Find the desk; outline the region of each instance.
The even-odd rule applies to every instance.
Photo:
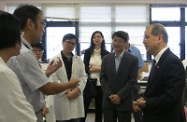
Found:
[[[147,80],[138,80],[138,83],[141,84],[146,84],[147,82]]]
[[[140,89],[139,90],[139,95],[142,96],[143,96],[144,93],[146,88],[147,80],[138,80],[138,84]]]
[[[149,75],[152,63],[153,62],[144,62],[144,66],[143,67],[139,69],[139,73],[141,73],[141,77],[137,77],[139,78],[142,79],[137,81],[139,86],[139,95],[142,96],[144,94],[146,87]]]

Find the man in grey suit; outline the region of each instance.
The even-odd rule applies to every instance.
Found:
[[[154,62],[152,66],[152,70],[151,70],[146,89],[144,96],[144,98],[141,98],[134,103],[136,109],[143,109],[143,122],[186,122],[185,118],[184,117],[184,106],[182,102],[182,96],[185,84],[185,71],[181,61],[180,60],[177,56],[173,54],[167,46],[168,40],[168,35],[164,26],[156,23],[157,24],[152,24],[146,28],[145,33],[144,41],[143,42],[146,48],[147,52],[153,55],[154,57]]]
[[[104,122],[117,122],[118,119],[118,122],[131,122],[132,105],[133,97],[132,91],[137,79],[138,69],[138,58],[129,53],[124,50],[125,41],[127,34],[121,31],[117,31],[112,35],[114,52],[111,53],[104,57],[101,68],[101,72],[100,77],[101,81],[101,85],[104,95],[103,104]]]

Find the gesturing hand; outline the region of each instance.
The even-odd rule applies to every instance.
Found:
[[[50,62],[47,68],[45,73],[47,77],[48,77],[57,70],[61,67],[62,67],[62,61],[58,58],[57,57],[57,61],[53,60]]]

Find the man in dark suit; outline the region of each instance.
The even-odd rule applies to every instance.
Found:
[[[131,122],[132,105],[133,97],[132,91],[137,79],[138,69],[138,58],[129,53],[124,50],[125,41],[127,34],[121,31],[117,31],[119,32],[116,32],[112,35],[114,52],[111,53],[104,57],[101,67],[101,72],[100,76],[101,86],[104,94],[103,99],[103,104],[104,122],[117,122],[118,119],[118,122]]]
[[[143,109],[143,122],[183,122],[185,121],[184,116],[184,110],[182,102],[182,96],[185,84],[185,73],[184,68],[181,62],[177,56],[173,54],[167,46],[168,40],[168,35],[166,31],[164,26],[160,24],[153,24],[149,26],[148,26],[145,31],[144,41],[143,42],[148,53],[152,54],[154,57],[154,62],[152,66],[145,93],[143,98],[141,98],[135,102],[134,103],[134,109]]]

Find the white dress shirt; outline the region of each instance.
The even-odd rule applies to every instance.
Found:
[[[102,59],[101,58],[100,51],[101,49],[98,50],[94,49],[94,52],[90,59],[90,65],[101,67]],[[101,86],[100,81],[100,71],[98,72],[91,72],[90,74],[92,79],[93,78],[97,78],[97,86]]]

